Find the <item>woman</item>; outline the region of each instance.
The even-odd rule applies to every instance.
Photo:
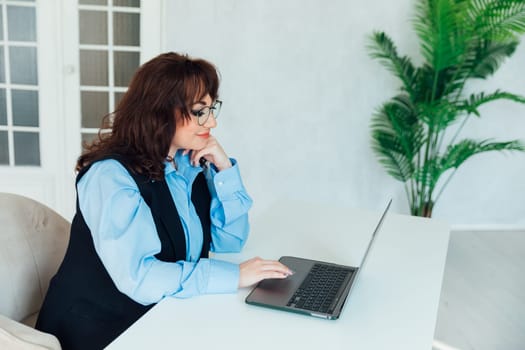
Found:
[[[209,132],[215,127],[222,102],[217,99],[219,80],[215,67],[206,61],[174,53],[165,53],[142,65],[135,74],[126,93],[113,114],[105,118],[105,128],[111,128],[111,133],[101,133],[98,140],[89,146],[77,163],[77,211],[72,223],[70,242],[61,267],[52,280],[35,328],[57,335],[64,349],[100,349],[107,345],[156,303],[168,296],[184,298],[206,293],[230,293],[266,278],[286,278],[292,272],[279,262],[254,258],[239,265],[208,258],[208,252],[238,252],[246,241],[249,229],[247,213],[252,203],[242,183],[236,161],[228,157],[219,143]]]

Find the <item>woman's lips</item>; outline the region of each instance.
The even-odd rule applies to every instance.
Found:
[[[209,132],[205,133],[199,134],[196,135],[202,138],[207,138],[211,135],[210,134]]]

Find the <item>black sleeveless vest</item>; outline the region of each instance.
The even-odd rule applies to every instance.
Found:
[[[92,236],[80,210],[77,195],[76,206],[77,211],[73,219],[69,244],[63,261],[57,273],[52,280],[38,319],[36,328],[53,334],[60,340],[63,349],[95,349],[102,348],[108,344],[154,305],[145,306],[136,302],[118,290],[103,265],[95,250]],[[124,158],[110,157],[120,162],[128,171],[135,181],[146,204],[150,207],[161,244],[161,251],[154,256],[162,261],[171,262],[186,260],[186,240],[181,221],[167,185],[165,181],[154,181],[132,171],[127,167]],[[203,228],[203,245],[200,257],[208,257],[211,240],[210,194],[202,171],[193,182],[191,198]],[[89,166],[80,171],[76,178],[77,183],[88,170]]]

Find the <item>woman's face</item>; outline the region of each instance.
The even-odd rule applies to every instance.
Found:
[[[176,118],[176,131],[172,140],[171,149],[176,151],[180,149],[187,150],[199,150],[204,148],[207,144],[211,129],[217,126],[216,120],[211,113],[209,117],[203,125],[199,125],[196,116],[191,111],[198,111],[206,107],[211,107],[213,102],[210,96],[208,95],[190,106],[190,113],[191,119],[186,121],[182,118]]]

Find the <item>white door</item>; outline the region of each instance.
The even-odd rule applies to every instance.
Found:
[[[38,200],[57,210],[68,219],[72,218],[75,207],[74,168],[77,157],[81,154],[81,141],[88,141],[97,134],[103,115],[113,110],[125,90],[130,77],[138,65],[161,51],[161,0],[40,0],[11,1],[0,0],[0,191],[18,193]]]

